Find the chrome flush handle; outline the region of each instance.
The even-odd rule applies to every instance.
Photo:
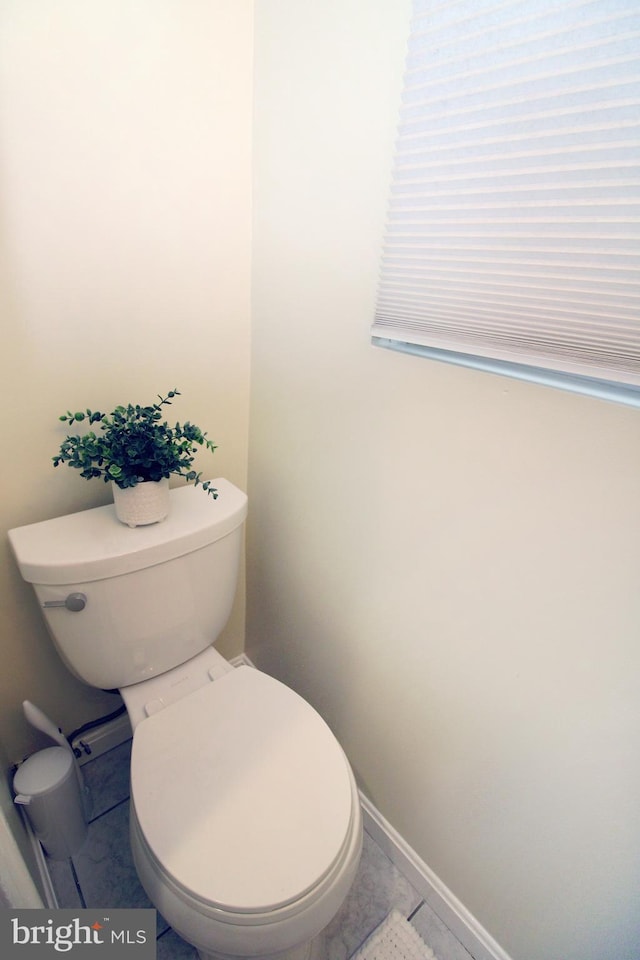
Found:
[[[56,600],[44,601],[42,605],[46,608],[55,607],[63,607],[72,612],[81,612],[85,607],[87,602],[87,598],[85,594],[80,592],[75,592],[70,594],[64,600]]]

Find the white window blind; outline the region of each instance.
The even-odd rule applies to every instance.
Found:
[[[440,352],[445,359],[479,358],[480,365],[514,365],[615,384],[640,395],[640,0],[415,0],[393,180],[373,333],[374,343]]]

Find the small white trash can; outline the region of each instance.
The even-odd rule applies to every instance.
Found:
[[[13,785],[16,795],[13,802],[24,806],[28,818],[37,836],[49,857],[60,860],[67,859],[78,852],[87,835],[87,825],[74,757],[70,750],[57,746],[42,750],[28,758],[19,768],[14,776]]]

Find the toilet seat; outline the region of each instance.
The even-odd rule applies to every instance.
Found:
[[[258,671],[242,665],[139,723],[134,735],[131,769],[133,806],[138,827],[158,868],[183,895],[214,911],[236,916],[241,925],[273,912],[289,913],[328,883],[342,863],[353,832],[354,783],[346,758],[327,725],[310,705],[283,684]]]

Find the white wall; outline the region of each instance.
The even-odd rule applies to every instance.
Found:
[[[248,426],[252,4],[247,0],[5,0],[0,6],[0,308],[2,316],[2,407],[3,475],[0,523],[4,529],[108,501],[108,488],[63,467],[54,472],[51,460],[65,434],[56,417],[69,408],[111,409],[118,403],[154,401],[158,393],[178,387],[183,394],[171,412],[203,427],[220,446],[214,457],[200,456],[197,468],[245,486]],[[11,759],[18,759],[36,744],[21,715],[20,700],[33,699],[69,731],[117,706],[114,697],[91,690],[70,677],[54,653],[29,589],[20,581],[5,540],[1,593],[0,731]],[[242,649],[244,629],[242,595],[220,650],[230,655]]]
[[[249,652],[316,703],[343,741],[365,791],[515,960],[637,960],[639,829],[638,567],[640,446],[637,414],[619,407],[375,350],[368,342],[409,0],[262,0],[256,5],[255,246],[251,459]],[[185,393],[176,412],[203,425],[220,444],[213,472],[245,485],[248,411],[251,4],[246,0],[55,0],[5,0],[0,7],[0,308],[3,320],[3,529],[106,500],[107,490],[49,465],[61,437],[56,414],[69,407],[148,399],[176,385]],[[5,551],[1,585],[0,732],[12,760],[33,746],[18,705],[29,696],[69,729],[113,703],[70,678],[53,652],[30,593]],[[241,603],[221,648],[228,654],[241,648]]]
[[[13,796],[10,790],[10,779],[3,775],[0,779],[0,908],[11,907],[34,908],[44,906],[44,890],[40,890],[34,879],[41,883],[33,850],[29,841],[23,822],[13,801]],[[9,768],[8,758],[0,741],[0,766],[4,772]]]
[[[409,0],[264,0],[256,6],[253,329],[247,649],[256,662],[290,683],[318,707],[340,737],[368,796],[515,960],[637,960],[640,940],[640,786],[637,760],[640,736],[640,592],[640,421],[635,410],[379,350],[368,343],[409,12]]]

